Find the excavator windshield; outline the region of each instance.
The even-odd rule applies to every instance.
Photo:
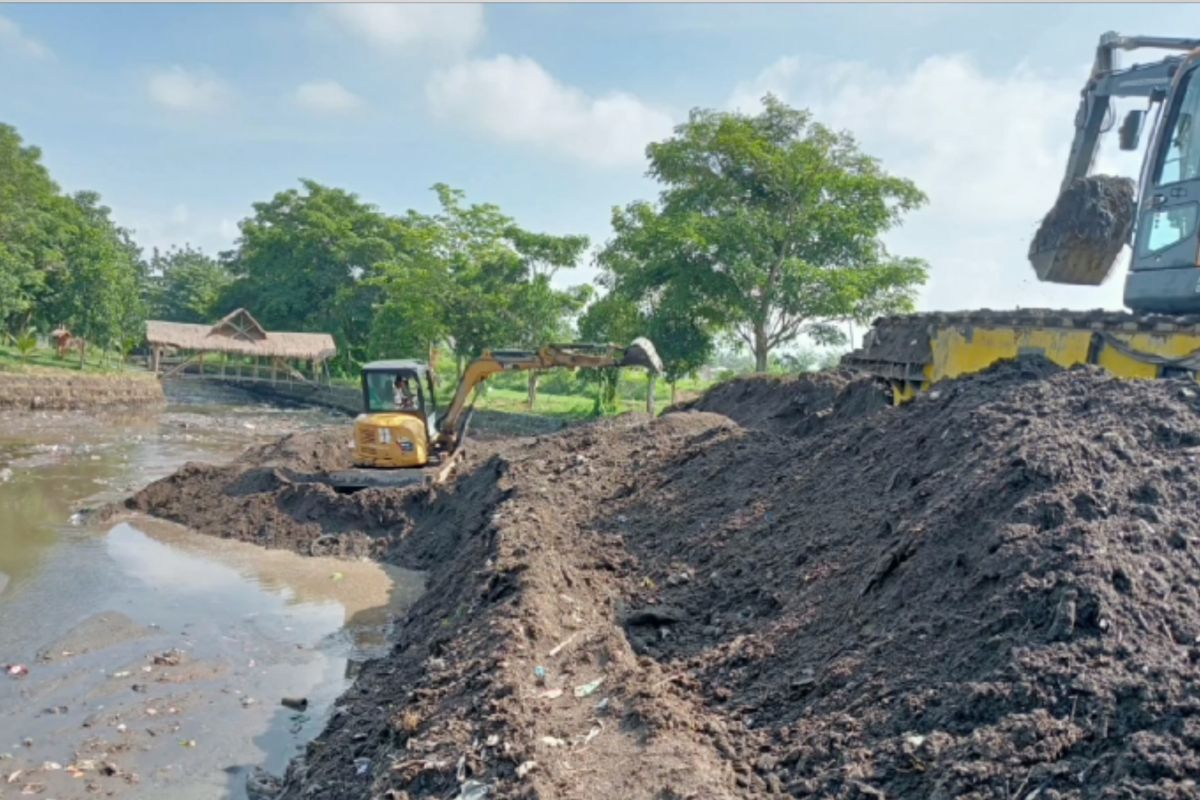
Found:
[[[1163,151],[1156,170],[1154,184],[1162,186],[1200,178],[1200,130],[1196,129],[1200,121],[1200,77],[1196,76],[1197,70],[1193,69],[1182,79],[1184,84],[1180,98],[1171,111],[1166,134],[1163,138]]]
[[[1137,238],[1136,255],[1140,258],[1153,258],[1152,266],[1175,266],[1195,263],[1195,248],[1188,244],[1195,234],[1200,215],[1200,130],[1200,77],[1193,67],[1182,77],[1169,108],[1154,160],[1151,185]],[[1135,268],[1149,264],[1135,264]]]

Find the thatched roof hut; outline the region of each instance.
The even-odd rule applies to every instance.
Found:
[[[267,332],[246,309],[237,309],[213,325],[171,322],[154,320],[147,321],[146,339],[151,348],[169,348],[198,352],[215,352],[254,356],[312,361],[323,361],[336,355],[336,347],[330,333]]]
[[[151,350],[151,366],[155,374],[165,377],[217,377],[228,380],[275,381],[329,382],[327,362],[337,353],[332,335],[321,333],[267,332],[246,309],[238,309],[212,325],[151,320],[147,322],[146,338]],[[239,361],[228,366],[225,359],[212,370],[206,370],[204,358],[205,353],[221,353],[251,358],[248,366]]]

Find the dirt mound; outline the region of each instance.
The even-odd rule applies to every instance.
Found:
[[[1040,280],[1098,286],[1108,276],[1115,259],[1128,240],[1133,227],[1135,212],[1135,188],[1132,180],[1122,177],[1095,175],[1076,180],[1060,195],[1052,209],[1043,220],[1030,246],[1029,257]]]
[[[724,415],[746,427],[795,436],[809,435],[832,422],[841,422],[889,406],[890,400],[886,388],[873,379],[845,370],[840,370],[793,376],[754,376],[727,381],[711,388],[698,398],[674,409],[686,411],[706,411]]]
[[[828,416],[851,383],[819,375],[810,386],[760,383],[748,392],[773,408],[756,416],[736,385],[704,400],[727,416],[697,411],[607,421],[474,455],[455,484],[431,497],[392,492],[321,500],[361,503],[354,531],[389,542],[386,557],[429,567],[429,591],[402,622],[393,656],[366,664],[323,735],[287,771],[284,797],[705,798],[773,796],[849,798],[1198,798],[1200,727],[1200,500],[1200,400],[1194,383],[1119,381],[1093,369],[1066,371],[1035,361],[1001,365],[987,374],[945,384],[903,407],[806,428],[789,420],[789,391]],[[247,490],[270,486],[260,465],[240,471]],[[179,476],[204,498],[204,472]]]

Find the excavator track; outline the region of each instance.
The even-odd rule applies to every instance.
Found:
[[[940,380],[986,369],[997,361],[1032,354],[1041,355],[1065,367],[1088,363],[1100,366],[1121,377],[1142,379],[1200,373],[1200,314],[1181,315],[1143,314],[1104,310],[1080,311],[1045,309],[981,310],[948,313],[936,312],[878,318],[865,336],[861,347],[843,357],[842,365],[892,382],[899,403]]]

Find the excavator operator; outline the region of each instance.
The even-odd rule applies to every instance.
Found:
[[[404,410],[411,410],[415,409],[415,397],[409,377],[404,376],[397,376],[394,383],[395,393],[395,397],[394,402],[397,409]]]

